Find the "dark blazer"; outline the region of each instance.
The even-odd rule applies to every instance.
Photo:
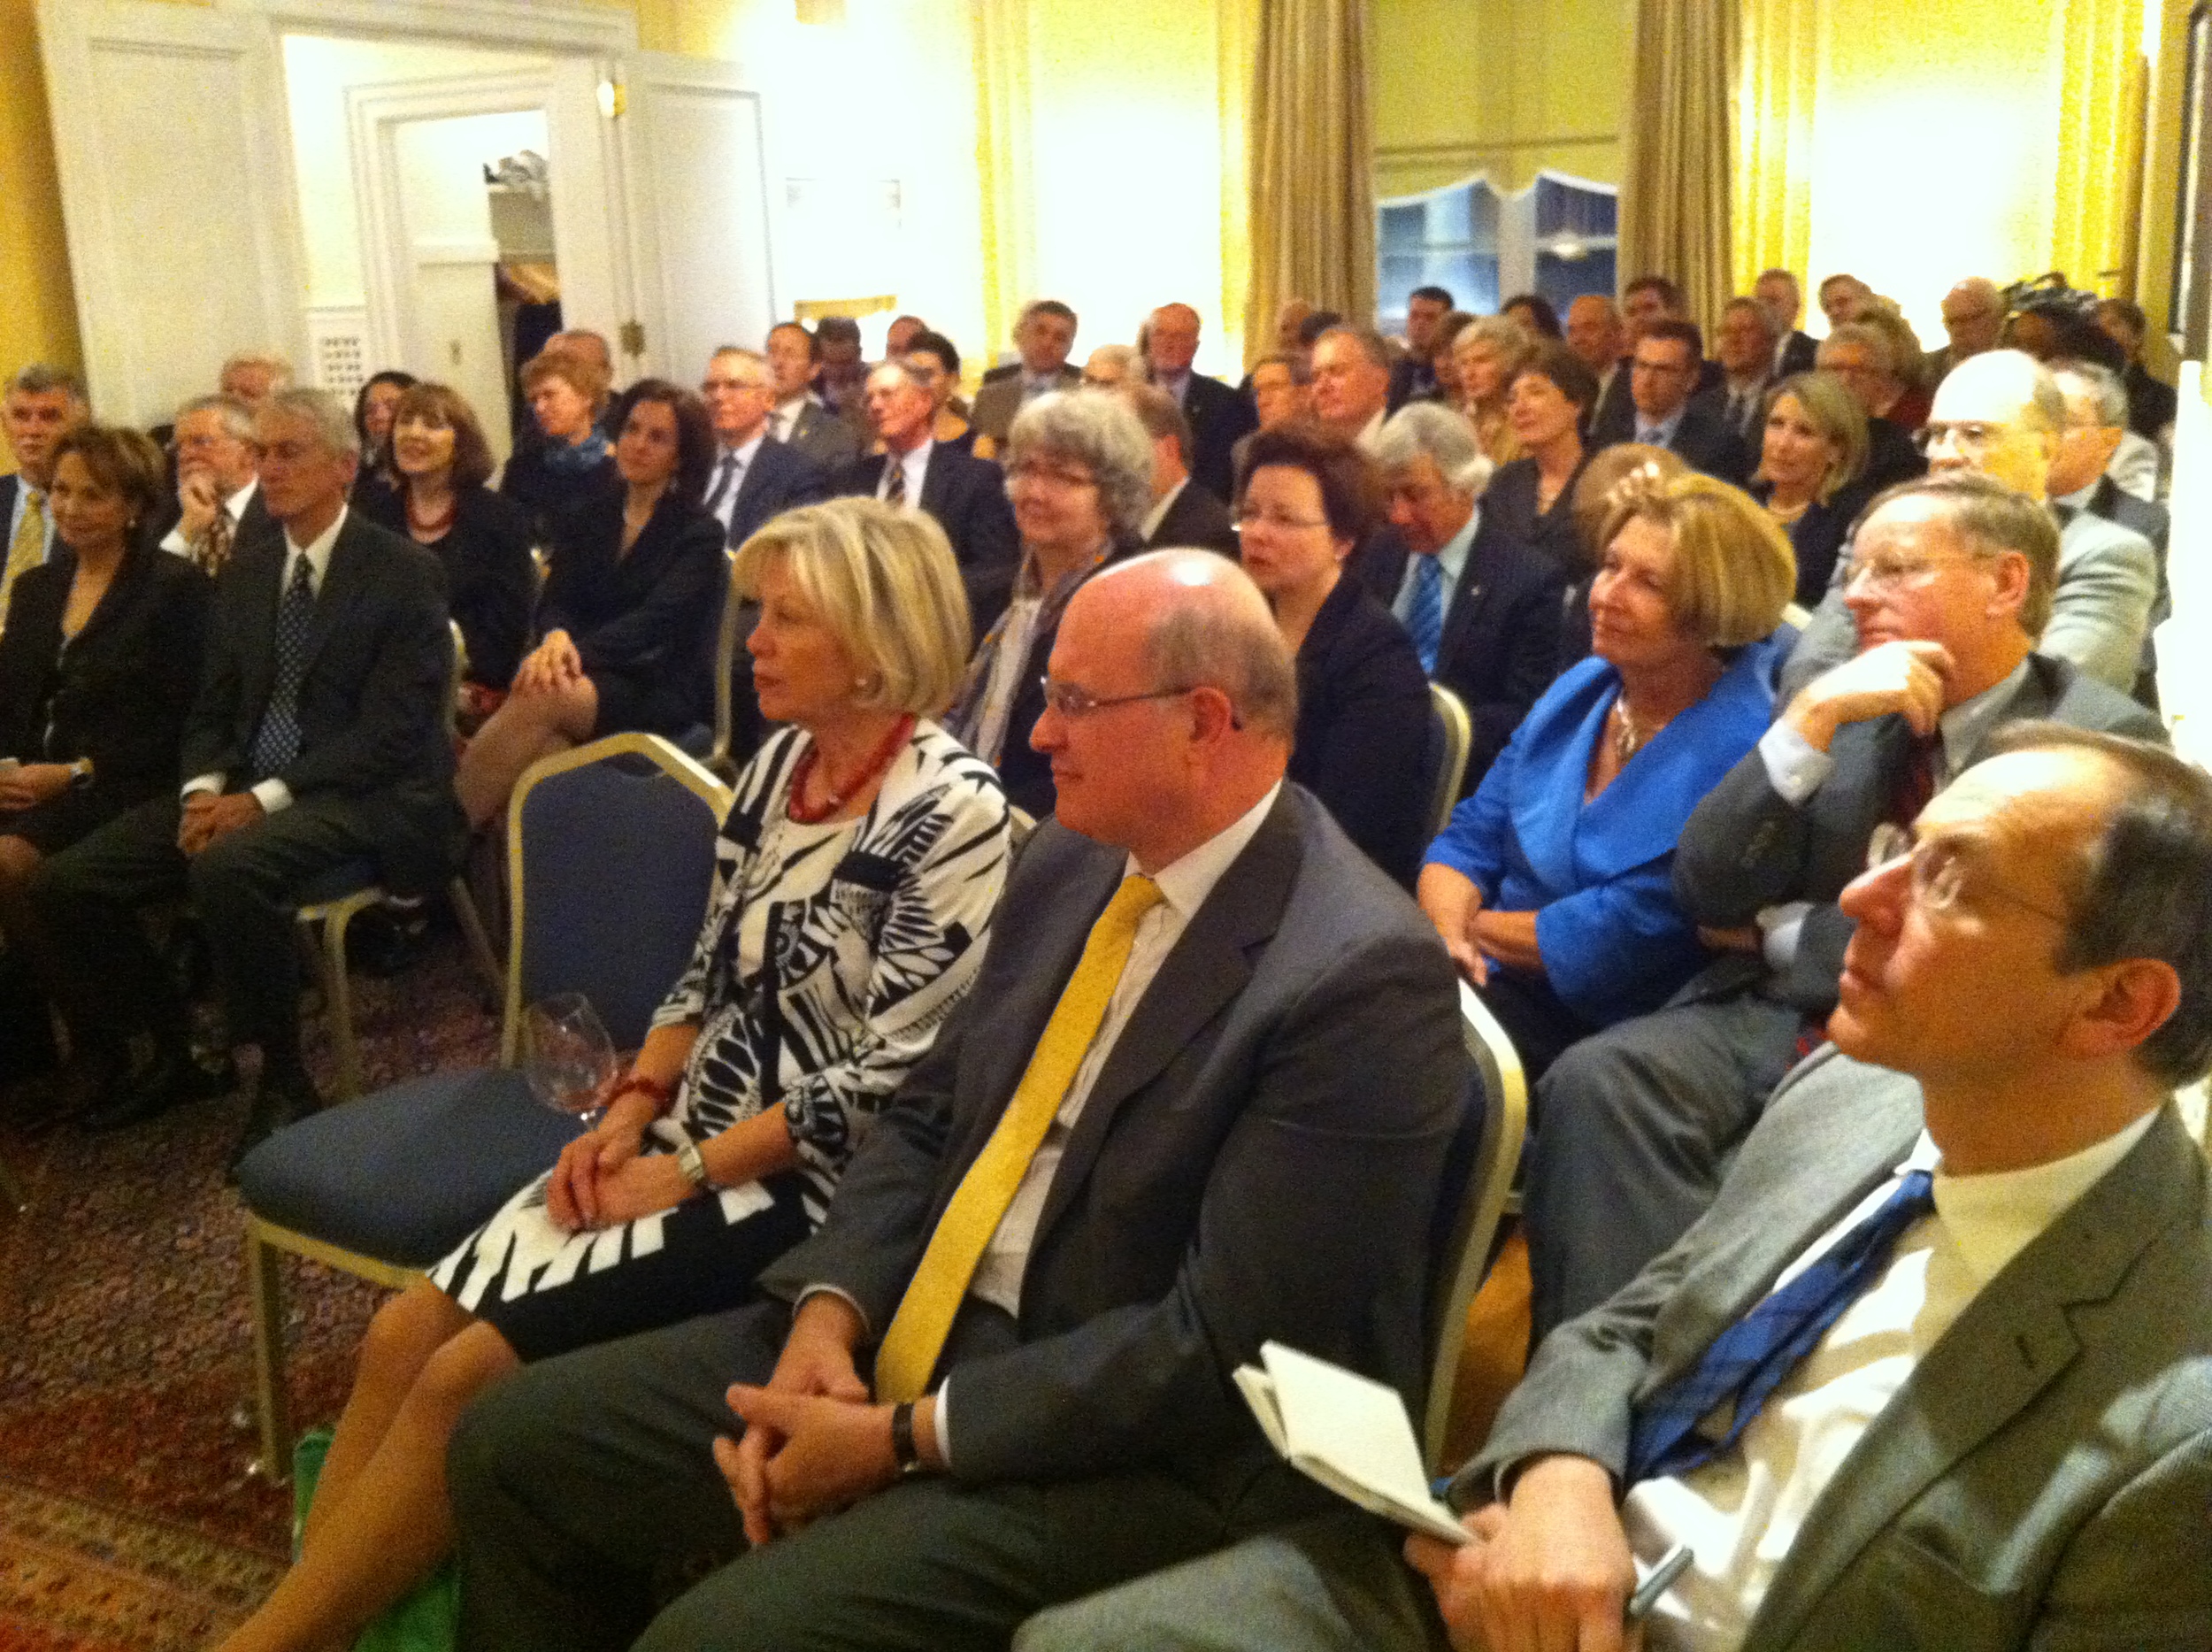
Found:
[[[597,734],[635,729],[674,736],[712,719],[711,640],[718,632],[727,569],[719,520],[667,490],[626,555],[620,551],[625,499],[611,491],[566,519],[551,549],[548,575],[538,604],[534,633],[540,640],[556,628],[568,633],[600,697]]]
[[[1817,342],[1801,330],[1793,330],[1781,344],[1774,376],[1778,379],[1816,370]]]
[[[1341,577],[1317,611],[1296,655],[1299,711],[1288,776],[1315,795],[1356,845],[1400,885],[1410,888],[1427,841],[1431,707],[1426,678],[1403,627],[1353,579]]]
[[[2134,1147],[1984,1287],[1874,1418],[1775,1569],[1742,1642],[1744,1652],[1848,1652],[1881,1646],[1997,1652],[2032,1647],[2201,1647],[2212,1604],[2204,1525],[2212,1482],[2212,1216],[2204,1159],[2169,1103]],[[1463,1509],[1490,1501],[1504,1471],[1540,1453],[1568,1451],[1621,1473],[1637,1406],[1694,1367],[1718,1336],[1766,1295],[1781,1272],[1893,1172],[1924,1127],[1919,1086],[1826,1049],[1795,1069],[1746,1139],[1712,1208],[1694,1228],[1611,1300],[1548,1336],[1451,1495]]]
[[[261,490],[256,486],[238,519],[233,539],[234,547],[250,536],[281,537],[281,529],[269,515]],[[150,543],[158,545],[181,522],[181,506],[173,488],[165,494],[160,508],[147,520],[146,528]],[[4,531],[12,500],[0,500],[0,533]],[[370,519],[386,524],[386,516],[372,511]],[[355,492],[357,496],[362,492],[357,480]]]
[[[511,499],[481,486],[456,491],[454,522],[440,540],[422,548],[435,555],[445,570],[449,613],[463,633],[467,680],[502,691],[511,683],[529,642],[532,611],[536,599],[536,575],[531,557],[532,530],[527,513]],[[388,488],[361,508],[364,514],[403,537],[408,535],[404,495]]]
[[[1248,400],[1222,380],[1193,373],[1186,388],[1182,409],[1194,434],[1189,465],[1194,480],[1225,505],[1233,492],[1233,456],[1237,443],[1257,426],[1256,413]]]
[[[526,511],[534,542],[549,549],[569,515],[606,495],[620,496],[621,485],[611,452],[598,465],[584,471],[558,471],[548,465],[543,441],[526,446],[517,445],[503,472],[498,490]]]
[[[1732,417],[1732,389],[1725,380],[1706,394],[1705,398],[1724,426],[1744,449],[1747,475],[1758,468],[1758,456],[1763,443],[1763,404],[1775,380],[1770,377],[1762,381],[1741,404],[1740,415]]]
[[[1740,486],[1756,462],[1728,427],[1721,409],[1707,396],[1694,396],[1686,405],[1667,446],[1694,469]],[[1630,430],[1622,440],[1634,440],[1632,406]]]
[[[821,467],[799,450],[770,436],[763,438],[739,484],[725,542],[732,549],[741,546],[772,518],[788,509],[821,501],[828,496],[826,478]]]
[[[1841,486],[1828,501],[1814,500],[1787,531],[1796,562],[1795,602],[1809,610],[1818,607],[1827,591],[1839,556],[1855,520],[1878,488],[1863,478]],[[1752,483],[1747,490],[1763,505],[1771,496],[1771,484],[1760,481]]]
[[[1870,494],[1899,482],[1916,479],[1926,473],[1929,465],[1907,431],[1886,419],[1877,417],[1868,419],[1869,457],[1860,480],[1868,485]]]
[[[1016,364],[987,373],[979,387],[969,419],[977,434],[989,437],[1003,449],[1011,423],[1022,406],[1022,369]],[[1081,373],[1076,367],[1064,364],[1056,376],[1056,387],[1070,391],[1081,384]]]
[[[1573,518],[1571,498],[1590,456],[1586,456],[1548,510],[1538,510],[1540,479],[1533,457],[1516,459],[1498,467],[1481,497],[1482,532],[1494,532],[1513,542],[1545,555],[1567,576],[1577,574],[1590,562],[1590,553],[1581,542]]]
[[[1182,488],[1150,537],[1144,542],[1146,549],[1172,547],[1194,547],[1211,549],[1233,559],[1240,554],[1237,533],[1226,506],[1194,477]]]
[[[432,887],[443,877],[462,826],[453,789],[454,756],[446,725],[451,645],[442,565],[434,556],[350,511],[336,539],[315,605],[298,711],[302,732],[299,756],[277,776],[297,800],[326,795],[341,800],[377,847],[380,872],[387,881],[409,892]],[[183,734],[180,778],[219,772],[233,790],[249,782],[251,739],[267,707],[275,672],[274,629],[287,550],[281,534],[240,545],[215,587],[202,679]]]
[[[1631,393],[1632,359],[1624,356],[1591,411],[1586,427],[1586,448],[1591,450],[1632,439],[1635,422],[1635,411]]]
[[[1856,925],[1835,903],[1839,892],[1863,869],[1869,839],[1888,815],[1913,744],[1904,718],[1894,714],[1843,726],[1829,748],[1835,767],[1802,805],[1793,805],[1774,789],[1759,751],[1747,753],[1697,805],[1682,832],[1672,868],[1675,897],[1694,922],[1718,928],[1750,925],[1763,908],[1799,901],[1811,902],[1789,970],[1766,989],[1815,1016],[1833,1009],[1845,948]],[[2165,743],[2162,724],[2132,700],[2061,659],[2030,654],[2026,677],[1990,731],[2020,721],[2042,718]],[[1719,991],[1765,974],[1763,963],[1738,954],[1700,978],[1699,987]]]
[[[1289,785],[1179,939],[1116,1042],[1069,1137],[1041,1211],[1024,1279],[1015,1348],[963,1359],[958,1321],[940,1371],[950,1371],[954,1471],[965,1483],[1064,1480],[1153,1470],[1177,1476],[1223,1506],[1287,1494],[1291,1483],[1239,1397],[1231,1372],[1272,1338],[1363,1372],[1417,1402],[1426,1361],[1423,1325],[1429,1236],[1448,1143],[1463,1118],[1466,1080],[1454,978],[1434,933],[1307,794]],[[887,1326],[953,1193],[996,1126],[1097,918],[1124,874],[1125,854],[1044,821],[1014,866],[979,979],[856,1152],[824,1226],[762,1274],[772,1295],[827,1285],[849,1294],[871,1326]]]
[[[2130,404],[2129,428],[2150,440],[2157,440],[2162,431],[2175,421],[2178,398],[2175,388],[2153,376],[2139,361],[2130,361],[2123,377]]]
[[[1448,609],[1432,678],[1464,703],[1471,723],[1470,750],[1460,795],[1474,791],[1528,712],[1557,675],[1561,612],[1568,584],[1566,572],[1548,557],[1514,540],[1502,526],[1494,527],[1486,495],[1484,512]]]
[[[86,813],[104,819],[176,786],[184,721],[198,684],[212,583],[188,561],[160,551],[150,538],[128,549],[109,587],[76,636],[63,645],[62,622],[77,564],[65,547],[50,563],[26,570],[11,588],[4,629],[0,631],[0,754],[29,764],[91,758],[95,771]]]
[[[833,410],[810,398],[803,406],[785,443],[826,476],[855,460],[862,451],[862,442],[858,430]]]
[[[973,626],[978,639],[1005,607],[1020,557],[1020,542],[1004,486],[1004,472],[995,463],[941,445],[932,448],[918,504],[943,527],[959,565],[970,600]],[[860,496],[873,497],[883,475],[887,456],[880,453],[860,457],[832,475],[828,488],[832,496]]]

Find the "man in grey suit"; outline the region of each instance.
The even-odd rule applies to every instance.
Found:
[[[534,1365],[465,1417],[448,1464],[464,1571],[465,1647],[938,1648],[999,1646],[1028,1613],[1298,1517],[1326,1502],[1274,1457],[1237,1397],[1230,1372],[1273,1337],[1357,1368],[1413,1398],[1421,1385],[1428,1233],[1466,1084],[1453,977],[1432,932],[1285,772],[1295,701],[1293,666],[1263,599],[1240,568],[1207,552],[1164,552],[1105,570],[1082,587],[1059,626],[1035,744],[1053,758],[1059,815],[1028,843],[1000,911],[983,977],[861,1146],[823,1227],[762,1277],[769,1303]],[[723,1562],[648,1625],[651,1583],[699,1572]]]
[[[1364,1516],[1343,1516],[1260,1541],[1040,1619],[1016,1639],[1018,1652],[1088,1648],[1622,1648],[1624,1604],[1642,1567],[1680,1541],[1695,1561],[1654,1609],[1647,1644],[1763,1652],[2212,1647],[2212,1210],[2205,1164],[2170,1099],[2212,1064],[2212,781],[2147,744],[2044,725],[2018,730],[1920,814],[1913,848],[1863,874],[1843,898],[1856,924],[1829,1050],[1794,1072],[1746,1144],[1712,1211],[1619,1295],[1548,1338],[1450,1494],[1474,1541],[1458,1549],[1417,1536],[1403,1547],[1429,1587],[1395,1562],[1393,1536]]]
[[[1020,357],[1018,364],[994,369],[985,374],[972,410],[971,422],[979,436],[987,437],[1002,449],[1015,416],[1033,399],[1056,390],[1073,389],[1082,382],[1082,374],[1067,362],[1079,326],[1076,311],[1057,299],[1040,299],[1025,307],[1012,335]]]
[[[2048,371],[2023,351],[2001,350],[1976,354],[1952,370],[1938,388],[1924,435],[1932,475],[1978,472],[2043,501],[2067,419],[2064,399]],[[2040,652],[2070,660],[2088,674],[2125,692],[2135,683],[2157,586],[2157,564],[2150,544],[2139,534],[2086,512],[2071,515],[2062,528],[2059,575],[2051,617],[2038,644]],[[1853,632],[1840,585],[1832,583],[1779,675],[1779,692],[1790,695],[1853,651]],[[1839,557],[1835,579],[1842,579],[1850,558]]]
[[[2101,363],[2062,358],[2049,365],[2063,399],[2068,419],[2047,480],[2053,510],[2070,526],[2074,516],[2084,513],[2139,534],[2150,545],[2157,565],[2157,590],[2149,613],[2136,694],[2147,704],[2156,706],[2154,631],[2172,611],[2167,569],[2170,521],[2166,507],[2126,491],[2107,468],[2129,434],[2127,391],[2119,375]]]
[[[768,417],[768,434],[805,458],[826,476],[858,457],[862,448],[860,426],[826,405],[810,388],[820,360],[820,347],[814,334],[798,322],[786,322],[771,328],[764,350],[773,376],[776,399]]]
[[[1833,1006],[1852,922],[1836,903],[1884,823],[1908,822],[1922,801],[1978,758],[1998,729],[2040,718],[2162,741],[2160,722],[2122,693],[2032,649],[2050,607],[2059,536],[2047,512],[2024,496],[1971,473],[1906,484],[1878,500],[1860,530],[1846,588],[1861,651],[1797,693],[1761,741],[1698,806],[1682,834],[1674,876],[1677,900],[1726,951],[1660,1011],[1617,1025],[1572,1048],[1547,1072],[1539,1095],[1525,1198],[1533,1287],[1532,1341],[1605,1300],[1675,1241],[1710,1203],[1729,1157],[1790,1065],[1815,1044]]]

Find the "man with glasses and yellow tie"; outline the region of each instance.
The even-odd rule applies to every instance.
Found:
[[[1432,930],[1284,772],[1296,699],[1292,664],[1263,598],[1239,568],[1211,553],[1165,551],[1106,569],[1075,595],[1057,634],[1034,743],[1053,761],[1058,818],[1041,825],[1010,879],[982,979],[863,1145],[823,1228],[762,1277],[775,1302],[536,1365],[465,1416],[448,1466],[464,1573],[462,1644],[474,1648],[1002,1648],[1028,1614],[1326,1506],[1328,1497],[1276,1460],[1239,1400],[1230,1373],[1271,1337],[1417,1395],[1431,1224],[1466,1083],[1453,976]],[[655,1587],[700,1576],[718,1565],[654,1618]]]
[[[8,382],[0,402],[0,433],[4,433],[19,469],[15,475],[0,477],[0,617],[4,617],[8,592],[19,572],[46,562],[54,541],[54,519],[47,501],[53,448],[65,433],[85,419],[88,410],[76,377],[59,368],[33,363],[19,370]]]

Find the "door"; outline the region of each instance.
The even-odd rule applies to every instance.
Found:
[[[38,0],[38,23],[91,403],[102,419],[145,426],[170,418],[180,400],[214,388],[222,360],[241,350],[274,350],[292,358],[305,380],[303,285],[291,181],[290,132],[274,31],[261,15],[133,0]]]
[[[633,322],[619,340],[627,374],[657,373],[691,384],[716,346],[733,343],[759,350],[775,318],[763,111],[759,95],[743,88],[734,65],[652,53],[631,53],[619,59],[616,130]]]

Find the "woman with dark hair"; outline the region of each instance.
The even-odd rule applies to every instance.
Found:
[[[1591,565],[1575,532],[1572,511],[1574,486],[1587,459],[1580,427],[1597,399],[1596,380],[1585,363],[1565,344],[1544,340],[1514,375],[1506,392],[1506,417],[1523,456],[1500,466],[1484,494],[1480,532],[1498,534],[1548,555],[1574,580],[1581,578]]]
[[[393,421],[387,464],[392,485],[381,500],[363,505],[365,513],[436,553],[447,570],[449,614],[460,627],[466,655],[465,689],[478,720],[497,708],[521,662],[528,635],[535,580],[529,552],[531,525],[521,507],[487,488],[495,463],[480,422],[466,401],[449,386],[419,381],[402,393]]]
[[[1410,888],[1425,843],[1428,789],[1423,783],[1431,719],[1427,680],[1406,630],[1356,580],[1343,578],[1344,560],[1381,519],[1382,480],[1373,461],[1347,438],[1302,423],[1256,433],[1247,451],[1244,485],[1237,517],[1242,565],[1268,599],[1297,666],[1299,714],[1287,776],[1313,792],[1356,844],[1391,877]]]
[[[401,394],[419,382],[415,376],[402,370],[383,370],[371,376],[357,393],[354,409],[354,424],[360,441],[360,465],[363,475],[383,466],[388,456],[390,437]]]
[[[903,356],[910,367],[927,379],[935,406],[932,436],[937,445],[965,452],[974,452],[977,437],[957,397],[962,360],[954,344],[941,333],[926,329],[913,335]],[[996,448],[985,438],[986,450],[980,457],[993,457]]]
[[[502,476],[499,490],[529,512],[535,542],[548,544],[558,520],[582,503],[617,488],[618,479],[611,442],[599,432],[595,421],[608,394],[608,374],[595,360],[550,347],[523,365],[519,377],[541,438],[526,446],[518,443]]]
[[[1459,334],[1478,319],[1467,311],[1451,311],[1440,319],[1430,340],[1428,363],[1434,388],[1418,399],[1438,403],[1456,409],[1463,387],[1455,347]]]
[[[1538,293],[1522,293],[1507,299],[1498,313],[1516,321],[1533,336],[1555,341],[1563,339],[1563,332],[1555,310],[1549,301]]]
[[[650,378],[634,385],[619,401],[613,457],[623,487],[586,499],[556,524],[534,624],[539,641],[513,677],[509,697],[469,744],[462,757],[456,785],[472,826],[481,826],[500,813],[521,773],[541,757],[605,734],[635,729],[674,736],[712,717],[710,655],[726,584],[722,526],[700,503],[717,449],[710,419],[697,394]]]

